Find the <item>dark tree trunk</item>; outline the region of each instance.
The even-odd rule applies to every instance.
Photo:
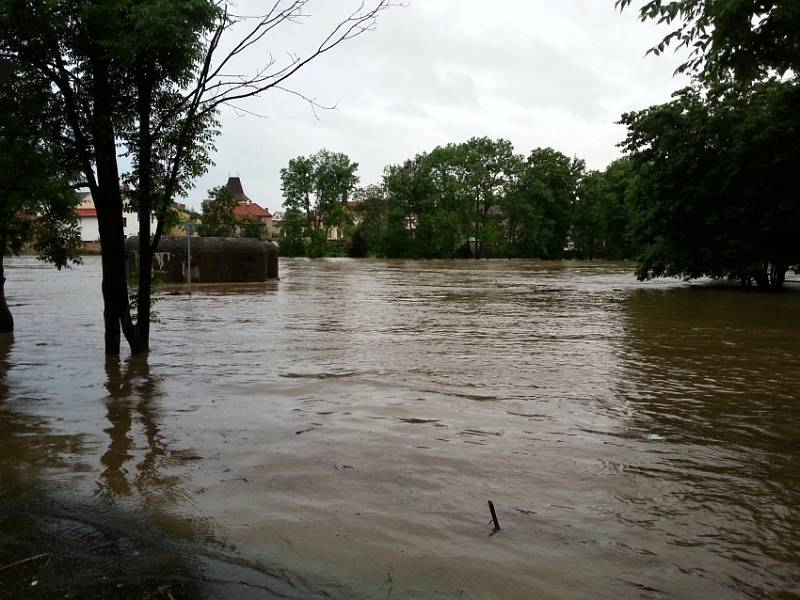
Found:
[[[770,266],[770,275],[769,279],[770,289],[773,291],[781,290],[783,286],[787,269],[787,266],[779,262],[773,262]]]
[[[137,316],[136,325],[142,352],[149,352],[152,275],[152,260],[155,249],[151,243],[152,185],[152,157],[151,112],[152,85],[146,64],[140,64],[137,70],[139,129],[138,183],[139,265],[137,299]]]
[[[0,255],[0,333],[8,333],[13,331],[14,324],[12,315],[6,303],[4,287],[5,287],[4,265],[2,252]],[[4,240],[0,240],[0,249],[4,248]]]
[[[750,275],[741,277],[742,286],[750,287],[752,281],[755,281],[757,288],[762,291],[780,291],[783,287],[788,266],[780,262],[764,262],[755,267]]]
[[[765,263],[758,267],[754,270],[753,277],[759,290],[769,290],[770,288],[768,271],[767,270],[768,265]]]
[[[103,290],[105,333],[105,354],[111,356],[120,354],[120,328],[125,336],[133,355],[142,353],[143,349],[136,329],[131,319],[125,265],[124,233],[122,210],[123,206],[116,154],[116,143],[112,119],[113,111],[112,91],[108,78],[108,64],[101,59],[97,59],[92,63],[93,77],[92,96],[94,103],[92,129],[98,188],[98,194],[94,201],[97,214],[102,253]]]

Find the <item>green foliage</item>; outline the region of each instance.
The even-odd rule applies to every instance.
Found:
[[[279,251],[282,256],[287,256],[291,257],[304,255],[306,251],[306,244],[304,236],[305,220],[300,211],[296,209],[290,208],[285,211],[281,232],[281,237],[279,243]]]
[[[347,205],[358,181],[357,170],[358,165],[342,153],[335,153],[324,149],[309,157],[301,156],[291,160],[286,168],[281,170],[282,189],[287,217],[291,215],[288,231],[285,221],[282,244],[287,246],[282,252],[295,254],[301,246],[309,257],[325,256],[327,249],[326,241],[333,227],[342,228],[352,223],[352,215]],[[298,230],[298,218],[302,219],[302,227]]]
[[[585,171],[585,164],[583,160],[575,158],[571,159],[562,153],[551,148],[536,148],[528,156],[521,175],[517,192],[524,202],[531,204],[539,220],[539,232],[535,244],[539,249],[539,256],[546,258],[563,258],[569,241],[571,211],[577,197],[578,185]],[[527,239],[529,245],[535,239]]]
[[[795,81],[768,80],[745,88],[721,84],[706,90],[694,87],[678,91],[671,102],[621,117],[629,131],[623,145],[637,174],[633,222],[634,241],[640,249],[638,274],[641,279],[664,275],[734,277],[747,284],[753,280],[761,287],[780,288],[788,265],[800,263],[800,208],[798,204],[796,170],[800,160],[800,85]]]
[[[641,21],[652,20],[675,27],[650,52],[658,56],[672,44],[689,49],[689,59],[677,69],[681,72],[690,71],[701,72],[706,80],[724,80],[730,72],[740,81],[745,82],[761,79],[771,71],[782,75],[789,71],[800,72],[800,3],[795,0],[647,0],[641,3],[639,14]],[[615,5],[622,10],[632,4],[632,0],[616,0]]]
[[[202,221],[198,231],[199,235],[203,237],[235,237],[237,233],[237,221],[234,211],[238,204],[238,200],[226,186],[220,186],[209,190],[209,199],[202,203]]]
[[[236,237],[266,239],[266,225],[256,217],[249,216],[237,217],[234,212],[240,202],[229,188],[225,186],[219,186],[209,190],[209,198],[202,203],[202,213],[201,222],[198,228],[198,232],[201,237]]]
[[[78,220],[74,209],[79,199],[74,190],[78,175],[78,168],[68,148],[61,141],[51,140],[52,128],[58,126],[59,114],[47,81],[21,69],[19,64],[13,61],[6,61],[0,77],[0,103],[4,107],[0,114],[0,250],[2,255],[17,254],[25,243],[31,242],[40,259],[61,268],[80,261],[77,253],[80,242]]]
[[[383,243],[384,229],[387,209],[386,196],[383,186],[375,185],[371,185],[357,189],[354,194],[354,203],[352,218],[354,225],[351,230],[350,241],[348,248],[348,255],[355,257],[363,257],[370,253],[377,254],[383,254],[381,247]]]
[[[327,255],[328,247],[328,242],[325,233],[321,230],[317,229],[313,229],[307,232],[305,246],[306,256],[310,258],[320,258]]]
[[[363,229],[357,228],[352,233],[345,244],[345,251],[347,255],[352,258],[362,258],[367,256],[368,249],[369,247],[367,243],[365,234]]]
[[[632,172],[626,160],[612,164],[607,171],[587,174],[584,161],[567,156],[551,148],[537,148],[526,158],[515,153],[509,141],[482,137],[438,147],[385,169],[382,184],[352,190],[355,180],[355,165],[345,157],[323,151],[314,156],[294,158],[282,172],[286,211],[280,245],[281,255],[318,257],[341,253],[339,246],[328,239],[328,227],[339,226],[348,237],[343,248],[350,257],[375,256],[398,258],[523,257],[563,258],[572,245],[578,257],[628,258],[632,252],[627,233]]]
[[[254,238],[263,240],[266,236],[266,225],[258,219],[254,217],[243,217],[236,220],[237,234],[239,237],[250,238]]]
[[[577,200],[573,208],[571,237],[573,242],[575,255],[579,258],[593,258],[599,256],[615,260],[631,257],[632,250],[628,235],[633,189],[633,179],[630,161],[621,159],[609,165],[605,171],[592,171],[583,178],[579,185]]]
[[[148,319],[150,323],[154,323],[161,326],[165,326],[166,322],[161,318],[159,314],[154,308],[154,306],[164,300],[163,296],[159,295],[163,282],[160,274],[154,272],[151,284],[148,306],[149,310]],[[129,293],[129,300],[133,313],[138,314],[138,304],[141,296],[137,293]]]

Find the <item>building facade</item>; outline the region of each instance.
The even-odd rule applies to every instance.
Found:
[[[254,221],[264,225],[264,239],[273,239],[274,235],[273,218],[272,214],[266,209],[256,202],[252,200],[245,194],[240,177],[229,177],[225,187],[231,192],[238,203],[233,212],[238,221]]]
[[[85,193],[81,198],[75,210],[79,218],[80,236],[82,242],[98,242],[100,239],[99,228],[96,210],[91,193]],[[123,208],[123,229],[125,238],[138,235],[139,230],[138,217],[137,213],[130,211],[126,202]],[[151,219],[151,229],[154,230],[156,225],[156,220],[153,216]]]

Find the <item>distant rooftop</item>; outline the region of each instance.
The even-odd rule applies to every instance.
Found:
[[[234,210],[234,214],[239,217],[247,217],[270,218],[272,215],[257,203],[253,202],[244,192],[242,183],[240,177],[229,177],[225,187],[231,192],[239,204]]]
[[[239,177],[229,177],[226,186],[227,189],[232,192],[233,195],[239,202],[248,203],[248,205],[251,201],[249,197],[244,193],[243,187],[241,181]]]

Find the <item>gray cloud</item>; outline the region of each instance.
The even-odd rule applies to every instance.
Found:
[[[483,135],[508,138],[523,155],[538,146],[550,146],[585,159],[591,168],[601,168],[620,155],[616,146],[625,133],[615,122],[623,112],[664,101],[687,80],[671,76],[679,57],[644,57],[645,52],[665,31],[650,24],[639,23],[632,10],[621,15],[613,9],[613,0],[495,0],[413,0],[409,7],[390,10],[382,15],[376,31],[349,42],[297,74],[290,85],[323,103],[337,105],[336,110],[319,112],[317,120],[309,106],[293,96],[275,91],[243,104],[246,109],[268,117],[239,116],[229,108],[221,114],[222,132],[217,144],[216,164],[190,194],[189,203],[198,207],[208,188],[223,183],[229,174],[239,174],[249,195],[274,211],[281,206],[279,170],[294,156],[314,153],[322,147],[344,152],[360,165],[361,183],[378,182],[384,167],[441,144]],[[279,32],[237,66],[240,72],[252,72],[270,55],[281,59],[286,51],[301,53],[319,39],[326,26],[355,3],[349,0],[312,2],[313,19]],[[263,4],[257,0],[240,0],[238,12],[256,15]]]

